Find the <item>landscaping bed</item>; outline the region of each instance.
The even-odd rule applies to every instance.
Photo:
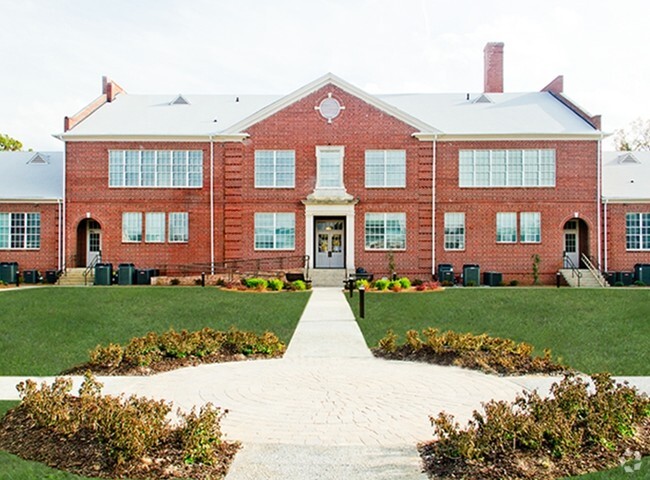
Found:
[[[542,398],[535,393],[525,393],[513,402],[491,401],[485,404],[483,413],[475,412],[472,420],[463,428],[450,416],[443,413],[431,419],[436,440],[418,446],[427,472],[432,478],[440,479],[479,478],[483,480],[549,480],[611,468],[632,457],[650,454],[650,399],[627,385],[616,385],[606,374],[592,376],[595,387],[592,391],[586,382],[576,377],[568,377],[553,386],[550,398]]]

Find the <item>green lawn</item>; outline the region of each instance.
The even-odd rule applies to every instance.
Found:
[[[622,289],[486,288],[450,288],[442,292],[414,293],[366,293],[365,320],[358,317],[359,296],[355,295],[350,303],[356,315],[368,345],[374,346],[389,328],[402,337],[408,329],[420,330],[429,327],[462,332],[483,333],[532,343],[541,354],[542,349],[548,348],[570,366],[586,373],[607,371],[615,375],[650,375],[650,289]]]
[[[56,287],[0,292],[0,375],[54,375],[88,359],[88,351],[98,344],[125,343],[131,338],[152,331],[162,332],[170,328],[196,330],[205,327],[227,329],[232,326],[261,333],[267,330],[275,332],[284,342],[288,343],[310,294],[303,292],[257,293],[223,291],[215,288],[185,287],[112,287],[65,288]]]

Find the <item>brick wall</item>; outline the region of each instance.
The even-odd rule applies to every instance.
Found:
[[[650,251],[628,251],[626,248],[626,213],[650,213],[650,204],[627,204],[611,203],[606,206],[607,219],[602,223],[606,223],[607,239],[607,244],[605,247],[607,251],[607,266],[608,271],[633,271],[635,264],[639,263],[646,264],[650,264]],[[603,208],[603,215],[605,215],[605,208]]]
[[[41,215],[41,244],[39,249],[35,250],[0,250],[0,262],[19,262],[19,270],[34,269],[38,269],[43,274],[48,270],[56,270],[58,267],[58,251],[59,247],[58,234],[59,217],[58,214],[59,208],[57,204],[39,204],[29,203],[25,204],[17,203],[0,203],[0,212],[5,213],[28,213],[39,212]]]

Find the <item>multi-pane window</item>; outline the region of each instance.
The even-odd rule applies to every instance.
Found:
[[[340,148],[322,148],[324,149],[319,149],[317,163],[318,163],[317,182],[318,188],[343,188],[343,150]]]
[[[295,152],[292,150],[257,150],[255,153],[255,188],[293,188],[295,185]]]
[[[650,250],[650,213],[626,213],[626,250]]]
[[[555,187],[556,166],[555,149],[530,149],[528,150],[459,150],[459,187]]]
[[[465,250],[465,213],[445,213],[444,218],[444,246],[445,250]]]
[[[254,229],[254,245],[256,250],[291,250],[295,249],[295,213],[256,213],[254,219],[255,224]]]
[[[393,188],[406,186],[406,152],[403,150],[367,150],[365,153],[365,186],[370,188],[377,187]]]
[[[174,212],[169,214],[169,236],[168,240],[172,243],[184,243],[188,242],[189,235],[188,222],[188,212]]]
[[[513,212],[500,212],[496,214],[496,243],[515,243],[517,240],[517,213]]]
[[[166,151],[148,150],[110,150],[109,155],[109,187],[201,187],[203,175],[203,152],[199,150]]]
[[[365,248],[368,250],[404,250],[406,247],[406,213],[366,213],[365,218]]]
[[[122,242],[142,242],[142,214],[139,212],[124,212],[122,220]]]
[[[0,249],[40,249],[40,244],[41,222],[40,213],[0,213]]]
[[[538,212],[522,212],[520,215],[520,241],[523,243],[537,243],[541,242],[541,214]]]
[[[165,213],[155,212],[149,212],[145,214],[145,241],[149,243],[161,243],[165,241]]]

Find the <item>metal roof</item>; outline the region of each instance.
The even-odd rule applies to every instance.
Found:
[[[624,152],[618,151],[616,152],[603,152],[602,158],[603,164],[602,198],[608,201],[621,201],[650,200],[650,152],[646,151]]]
[[[327,84],[335,85],[395,117],[412,125],[424,133],[440,135],[493,135],[532,136],[599,135],[599,132],[548,92],[519,93],[457,94],[416,94],[374,95],[368,94],[332,74],[328,74],[288,95],[181,95],[189,104],[173,104],[180,94],[158,95],[137,95],[121,93],[111,102],[105,104],[68,132],[62,134],[61,138],[115,136],[170,136],[187,137],[245,133],[246,127],[258,122]]]
[[[57,200],[63,198],[63,152],[36,152],[20,151],[18,152],[0,152],[0,201],[20,201]]]

